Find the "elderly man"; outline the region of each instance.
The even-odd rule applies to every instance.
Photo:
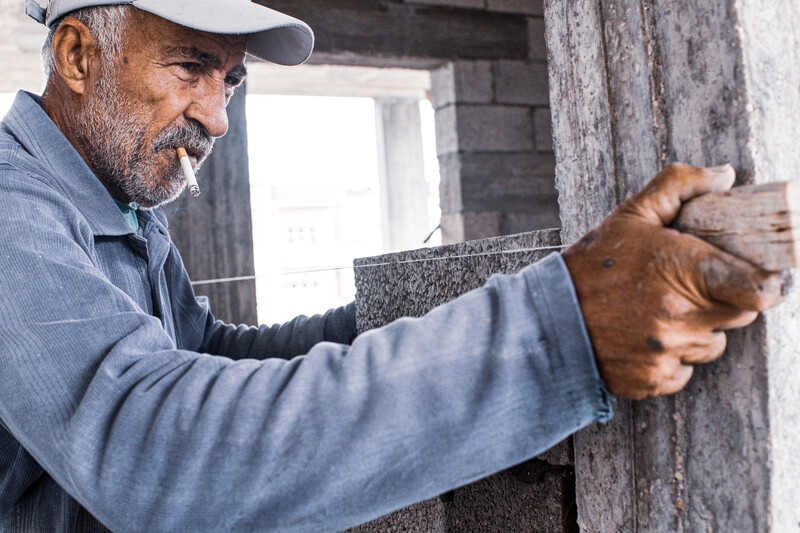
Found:
[[[510,276],[495,276],[486,285],[418,319],[405,319],[354,339],[353,305],[280,326],[236,327],[217,322],[203,301],[197,301],[159,206],[180,194],[186,184],[175,150],[184,146],[197,167],[227,129],[226,104],[245,76],[245,53],[281,64],[298,64],[310,55],[314,37],[306,24],[245,0],[52,0],[46,12],[28,0],[28,13],[51,28],[43,53],[48,80],[41,98],[21,91],[0,129],[0,375],[0,522],[4,531],[325,531],[346,528],[529,459],[583,426],[611,417],[609,392],[635,398],[678,391],[690,379],[693,364],[715,359],[725,348],[723,329],[748,324],[760,309],[780,301],[781,279],[665,227],[691,196],[732,186],[733,169],[672,165],[575,246]]]

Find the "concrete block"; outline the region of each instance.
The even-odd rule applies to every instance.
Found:
[[[462,213],[454,213],[452,214],[443,214],[440,221],[441,237],[442,243],[447,244],[451,244],[463,242],[465,241],[464,223]],[[499,229],[499,221],[497,225]]]
[[[508,13],[516,13],[532,15],[543,15],[543,0],[487,0],[487,10]]]
[[[534,126],[536,142],[536,149],[541,152],[554,153],[551,117],[551,112],[549,107],[539,107],[534,109]]]
[[[491,103],[493,98],[493,79],[490,61],[454,61],[431,73],[431,96],[433,107],[436,109],[456,103]]]
[[[543,61],[547,61],[547,56],[544,19],[537,17],[530,17],[528,20],[529,57],[532,60]]]
[[[461,168],[462,154],[454,152],[438,157],[440,173],[439,196],[439,203],[443,214],[450,214],[457,213],[463,210],[461,182]]]
[[[574,468],[570,466],[556,466],[540,461],[523,465],[454,491],[452,503],[446,504],[446,517],[447,533],[501,533],[516,532],[561,533],[570,531],[576,521],[574,504]]]
[[[499,272],[511,273],[551,253],[560,243],[559,230],[547,230],[359,259],[355,260],[357,321],[359,332],[378,327],[404,316],[421,316],[431,309],[483,284],[491,274]],[[514,531],[558,532],[578,531],[574,511],[574,483],[571,444],[565,442],[542,454],[537,461],[530,461],[494,476],[458,489],[452,493],[452,501],[432,500],[391,515],[388,521],[374,523],[367,529],[352,530],[360,532],[387,531],[496,533]],[[443,516],[445,525],[443,530],[439,520]]]
[[[379,327],[403,316],[421,316],[433,308],[483,284],[492,273],[512,273],[552,253],[552,247],[560,246],[560,232],[556,230],[543,230],[513,235],[493,238],[356,259],[354,263],[356,286],[357,327],[360,332]],[[453,260],[441,260],[445,257],[453,257]],[[403,299],[395,296],[400,293],[404,294]]]
[[[527,206],[530,211],[518,212],[510,212],[491,211],[477,212],[471,211],[442,215],[441,223],[442,241],[448,244],[503,235],[509,235],[537,230],[558,228],[560,223],[557,207],[556,197],[539,199]]]
[[[445,513],[445,504],[438,498],[434,498],[415,505],[405,508],[365,524],[346,530],[349,533],[378,533],[412,531],[430,533],[447,533]]]
[[[437,154],[447,154],[459,151],[459,143],[457,125],[457,117],[456,113],[457,109],[455,105],[451,105],[446,107],[438,109],[435,113],[435,124],[436,144]]]
[[[445,154],[439,158],[441,175],[440,202],[442,212],[447,214],[465,210],[480,211],[484,210],[509,211],[528,211],[534,204],[553,203],[548,209],[558,214],[557,196],[554,181],[555,161],[551,154],[490,152],[462,153]],[[557,223],[547,227],[558,227]],[[453,187],[456,182],[459,186]]]
[[[534,147],[532,114],[530,108],[521,106],[490,106],[456,105],[439,109],[436,114],[437,150],[440,155],[458,151],[480,151],[521,152],[532,151]]]
[[[494,63],[495,83],[495,99],[497,103],[508,104],[523,104],[533,106],[549,106],[549,91],[547,65],[540,63],[521,61],[511,61],[501,60]]]
[[[563,466],[570,465],[574,465],[574,449],[572,439],[567,439],[538,456],[539,459],[553,465],[559,465]]]

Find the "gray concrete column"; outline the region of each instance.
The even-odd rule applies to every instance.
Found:
[[[376,132],[377,140],[384,244],[389,252],[417,248],[424,246],[424,240],[433,228],[428,224],[427,187],[424,171],[423,148],[419,101],[414,99],[382,98],[375,100]]]
[[[788,0],[725,0],[714,2],[620,0],[615,2],[546,0],[545,7],[557,173],[564,242],[573,242],[619,203],[639,189],[668,162],[684,161],[699,165],[733,164],[738,170],[737,183],[762,183],[795,178],[800,158],[793,132],[800,117],[800,75],[797,68],[800,32],[794,22],[800,15],[800,6]],[[638,402],[619,401],[611,424],[582,431],[575,438],[577,498],[580,527],[590,532],[689,531],[797,531],[800,526],[800,454],[796,453],[800,430],[800,299],[796,293],[781,307],[768,312],[751,327],[728,334],[728,353],[718,362],[698,367],[688,387],[677,395]]]

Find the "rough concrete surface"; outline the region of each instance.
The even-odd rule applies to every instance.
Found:
[[[547,0],[545,11],[557,173],[563,240],[571,243],[673,160],[709,166],[730,162],[737,170],[737,183],[764,183],[795,178],[800,158],[793,132],[800,118],[800,76],[796,67],[800,38],[797,27],[800,5],[787,0],[727,0],[711,2],[617,0],[613,2]],[[620,401],[610,424],[585,429],[574,436],[579,524],[584,531],[625,533],[689,531],[800,532],[798,428],[800,415],[798,297],[794,297],[745,329],[728,332],[728,350],[720,361],[696,367],[690,384],[679,394],[637,402]]]
[[[447,533],[514,532],[557,533],[570,533],[578,530],[574,514],[574,470],[570,467],[545,466],[542,472],[535,472],[527,478],[510,470],[485,479],[453,492],[451,502],[445,504]]]
[[[439,498],[434,498],[403,509],[377,520],[349,529],[347,533],[435,533],[447,531],[445,524],[445,503]]]
[[[543,230],[533,232],[360,259],[355,260],[357,296],[357,323],[360,332],[383,325],[403,316],[421,316],[433,308],[481,285],[494,273],[511,273],[555,251],[560,245],[559,230]],[[571,442],[565,441],[533,460],[507,471],[456,490],[438,499],[429,500],[350,531],[357,532],[411,531],[426,533],[494,533],[518,531],[545,532],[567,532],[577,527],[574,516],[574,477]]]
[[[354,260],[356,283],[357,324],[360,331],[377,328],[403,316],[421,316],[431,309],[483,284],[491,274],[515,272],[554,251],[560,245],[559,230],[543,230],[534,232],[467,242],[433,248],[426,248]]]

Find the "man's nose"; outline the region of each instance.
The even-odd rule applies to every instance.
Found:
[[[203,89],[202,93],[198,94],[190,106],[186,110],[185,115],[187,119],[193,119],[201,124],[209,135],[214,138],[221,137],[228,131],[228,120],[226,108],[229,99],[225,87],[224,83],[207,83]]]

